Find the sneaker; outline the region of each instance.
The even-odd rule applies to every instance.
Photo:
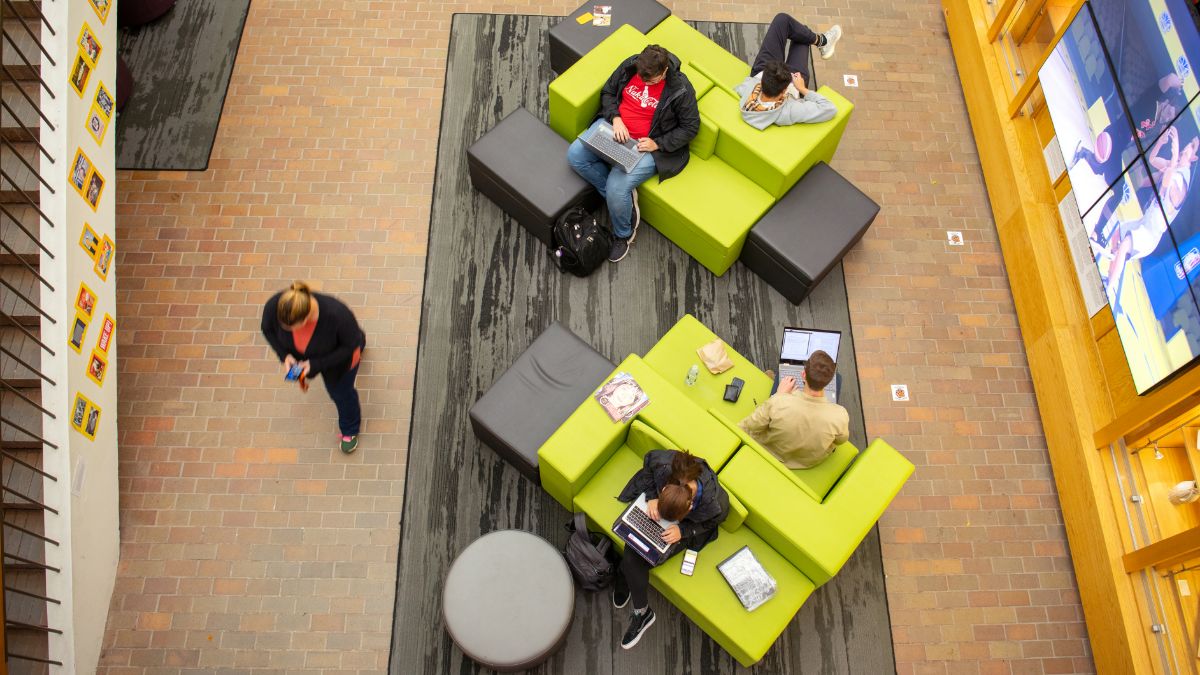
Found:
[[[631,246],[636,238],[641,217],[640,216],[640,210],[638,198],[638,193],[636,189],[634,189],[631,194],[632,198],[633,214],[632,234],[629,238],[629,243]]]
[[[621,261],[628,255],[630,240],[626,238],[614,237],[608,261],[615,263]]]
[[[625,607],[629,602],[631,595],[629,590],[626,585],[619,579],[615,582],[612,597],[614,608],[620,609]]]
[[[358,444],[358,435],[350,436],[346,436],[344,435],[340,437],[340,449],[342,453],[349,454],[353,453],[356,449]]]
[[[829,59],[834,55],[836,43],[842,36],[842,30],[839,25],[833,25],[824,35],[827,43],[823,46],[819,47],[819,51],[822,59]]]
[[[647,608],[646,613],[639,615],[635,613],[631,618],[630,624],[621,641],[621,648],[628,650],[635,646],[646,631],[655,622],[655,615],[652,609]]]

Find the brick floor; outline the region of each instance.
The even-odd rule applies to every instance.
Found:
[[[426,0],[257,0],[252,4],[210,167],[203,173],[123,172],[118,183],[122,557],[100,672],[379,672],[386,666],[424,259],[448,28],[452,12],[566,13],[579,1],[441,2]],[[858,73],[861,89],[842,89],[858,106],[834,165],[884,206],[877,223],[847,259],[846,271],[869,435],[885,437],[917,464],[917,472],[880,524],[898,666],[900,673],[1057,673],[1093,671],[1032,387],[961,93],[937,1],[881,3],[830,0],[803,18],[820,27],[838,20],[847,34],[825,73]],[[303,396],[281,383],[257,330],[261,301],[292,278],[312,279],[356,308],[372,344],[359,379],[368,419],[362,449],[347,459],[333,450],[335,413],[321,390]],[[776,9],[764,2],[673,2],[672,9],[686,19],[767,21]],[[912,402],[891,403],[890,383],[908,384]],[[948,248],[944,230],[964,231],[966,246]]]

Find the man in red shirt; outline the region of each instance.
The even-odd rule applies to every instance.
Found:
[[[616,263],[626,256],[635,237],[640,215],[637,210],[636,187],[657,174],[662,182],[683,171],[689,159],[688,145],[699,131],[700,120],[694,87],[680,69],[680,61],[659,45],[650,45],[639,54],[630,57],[617,67],[602,89],[598,117],[583,135],[591,134],[602,121],[610,123],[619,142],[636,139],[643,154],[637,165],[627,174],[622,167],[612,166],[577,139],[568,148],[567,159],[572,168],[597,189],[607,201],[614,238],[609,260]]]

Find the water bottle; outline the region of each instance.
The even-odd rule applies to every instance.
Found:
[[[695,384],[697,380],[699,372],[699,366],[694,364],[688,371],[685,381],[685,385],[691,386]]]

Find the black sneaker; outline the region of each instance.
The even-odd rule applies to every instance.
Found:
[[[630,246],[629,247],[630,240],[625,238],[614,237],[608,261],[615,263],[624,259],[628,254]]]
[[[631,618],[630,624],[621,641],[621,648],[628,650],[635,646],[646,631],[655,622],[655,615],[652,609],[647,608],[646,613],[639,615],[635,613]]]
[[[625,607],[628,603],[630,599],[630,592],[619,576],[617,580],[614,584],[612,599],[614,608],[620,609]]]

